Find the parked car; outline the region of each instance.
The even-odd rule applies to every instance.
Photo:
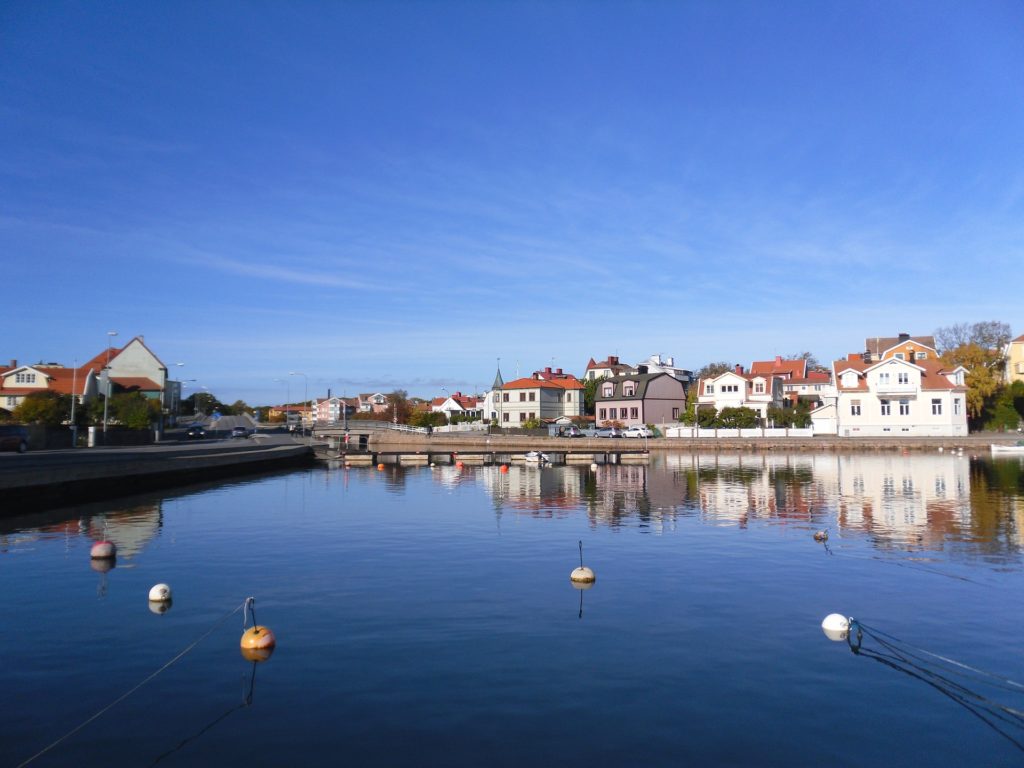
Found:
[[[627,438],[650,438],[654,436],[653,431],[645,425],[635,425],[629,427],[623,431],[623,436]]]
[[[200,439],[206,437],[206,430],[201,425],[191,425],[186,431],[186,437],[189,439]]]
[[[247,428],[243,426],[236,426],[232,428],[230,436],[232,438],[247,438],[250,434]]]
[[[603,427],[596,430],[595,437],[602,438],[621,438],[623,434],[622,430],[616,427]]]
[[[580,437],[584,437],[584,433],[576,426],[567,426],[563,427],[560,427],[556,436],[573,438]]]
[[[20,453],[25,453],[28,449],[28,434],[27,430],[24,426],[10,425],[0,425],[0,450],[9,451],[16,451]]]

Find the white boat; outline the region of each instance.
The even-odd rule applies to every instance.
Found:
[[[991,444],[991,452],[995,455],[1020,455],[1024,456],[1024,441],[1018,441],[1018,443],[1014,445],[1003,445]]]
[[[550,463],[549,457],[545,454],[534,450],[525,454],[525,459],[527,463],[532,463],[543,464]]]

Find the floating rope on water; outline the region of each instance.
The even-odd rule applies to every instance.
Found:
[[[997,701],[953,677],[969,680],[976,686],[982,685],[1024,695],[1024,684],[995,673],[988,672],[943,655],[932,652],[906,642],[888,633],[865,624],[851,617],[846,639],[851,651],[856,655],[871,659],[927,684],[963,707],[1020,750],[1024,752],[1024,711]],[[878,644],[878,648],[864,647],[865,636]]]
[[[28,765],[70,737],[77,733],[118,704],[122,702],[190,652],[212,633],[229,618],[246,607],[253,598],[249,598],[244,602],[237,606],[216,621],[208,630],[160,667],[129,690],[41,750],[18,765],[17,768],[22,768]],[[243,629],[245,620],[243,616]]]

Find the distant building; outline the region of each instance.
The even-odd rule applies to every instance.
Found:
[[[698,392],[698,406],[712,406],[719,413],[725,408],[745,407],[756,411],[761,419],[767,419],[769,407],[783,407],[783,378],[765,373],[756,374],[745,372],[741,365],[737,365],[734,370],[725,372],[714,377],[700,380]]]
[[[430,411],[444,413],[449,423],[455,415],[471,420],[480,420],[483,416],[483,403],[475,396],[467,396],[459,392],[449,396],[433,398],[429,406]]]
[[[1006,361],[1005,376],[1007,384],[1017,381],[1024,381],[1024,334],[1012,340],[1007,346],[1006,351]]]
[[[636,364],[630,372],[638,374],[648,374],[665,373],[682,382],[687,390],[692,379],[693,374],[691,370],[676,367],[672,356],[663,358],[660,354],[652,354],[646,359]]]
[[[895,337],[870,337],[865,340],[865,346],[864,361],[870,363],[878,362],[884,359],[925,360],[937,360],[939,356],[936,350],[936,344],[933,336],[911,336],[906,333],[901,333]]]
[[[545,368],[526,377],[503,383],[499,371],[495,381],[495,385],[485,402],[485,411],[491,413],[490,417],[503,427],[514,427],[531,420],[549,421],[564,417],[583,416],[583,383],[571,374],[567,374],[558,369]]]
[[[584,375],[585,379],[592,380],[624,374],[633,372],[632,367],[627,364],[621,363],[618,356],[609,356],[606,360],[597,362],[591,357],[588,363]]]

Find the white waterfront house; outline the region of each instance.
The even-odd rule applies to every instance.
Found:
[[[711,378],[700,380],[698,392],[698,406],[712,406],[719,413],[725,408],[745,407],[756,411],[761,419],[767,418],[769,407],[783,407],[783,382],[781,378],[768,374],[757,374],[745,373],[741,365],[737,365],[734,370],[725,372]]]
[[[921,436],[959,436],[967,434],[965,370],[962,366],[952,368],[933,358],[908,359],[911,355],[887,356],[875,362],[866,359],[868,355],[852,354],[847,359],[833,362],[834,399],[825,397],[826,405],[812,414],[818,433],[820,425],[834,420],[837,435],[852,437]]]

